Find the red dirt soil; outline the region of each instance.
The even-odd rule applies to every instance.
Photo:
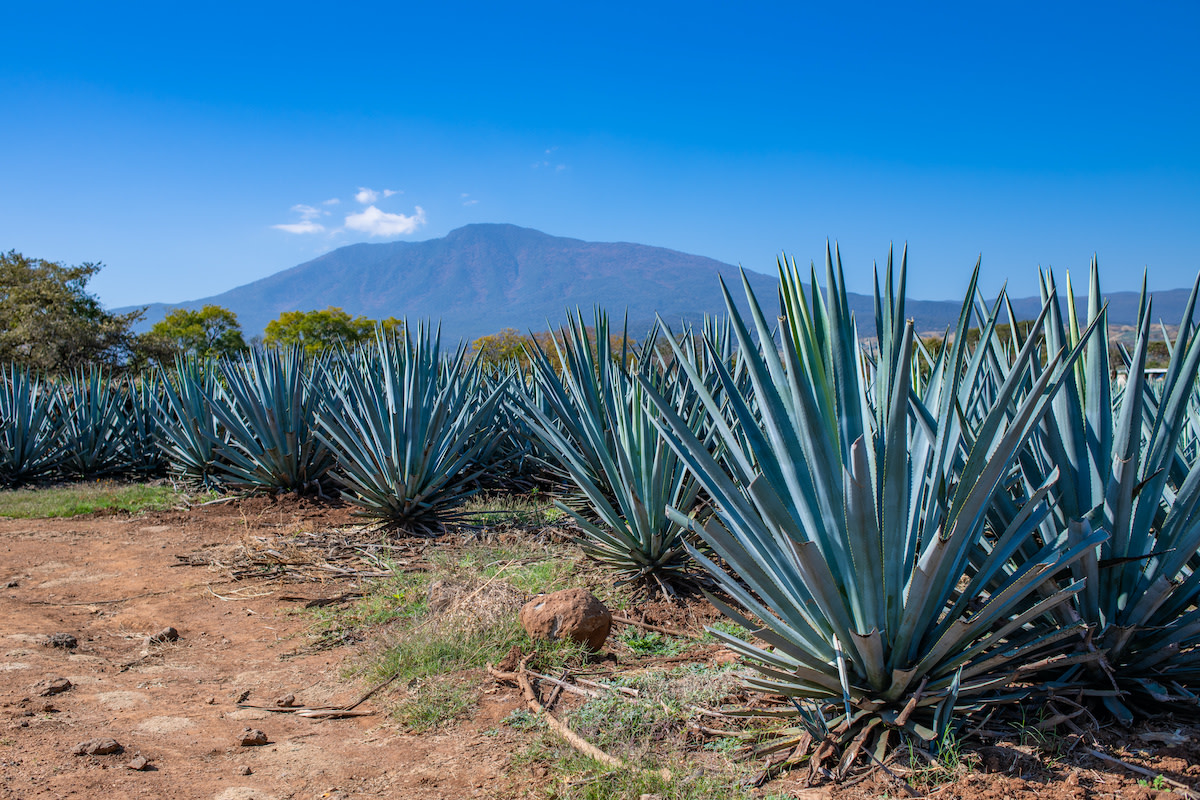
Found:
[[[521,703],[515,689],[486,695],[474,721],[428,735],[404,734],[382,712],[374,716],[322,721],[237,707],[238,697],[249,691],[247,702],[266,706],[289,692],[306,705],[343,705],[364,694],[364,686],[340,679],[342,662],[356,654],[350,647],[281,659],[305,648],[309,619],[269,593],[280,585],[254,581],[228,582],[220,572],[203,567],[180,566],[176,557],[213,545],[235,545],[246,535],[284,533],[349,523],[346,510],[261,501],[137,517],[96,515],[64,520],[0,520],[0,797],[217,798],[224,800],[268,800],[272,798],[450,798],[522,795],[521,783],[504,771],[512,745],[500,735],[481,734]],[[111,737],[123,746],[124,754],[103,756],[73,755],[75,745],[96,737]],[[285,593],[334,596],[346,586],[290,585]],[[264,730],[271,744],[259,747],[238,746],[245,727]],[[179,631],[177,642],[146,647],[145,638],[171,625]],[[57,632],[78,637],[73,651],[46,645],[47,636]],[[46,682],[64,676],[74,685],[64,693],[42,697]],[[151,769],[137,772],[124,766],[139,754],[149,759]],[[361,708],[381,710],[369,700]]]
[[[286,584],[266,577],[230,581],[227,571],[178,555],[234,550],[248,539],[335,529],[353,524],[346,509],[301,502],[278,502],[266,499],[139,516],[99,515],[62,520],[0,520],[0,798],[197,798],[227,800],[370,798],[546,797],[546,768],[510,766],[526,735],[498,723],[524,703],[516,688],[489,684],[471,719],[425,734],[405,733],[387,716],[382,695],[363,704],[374,716],[323,721],[238,707],[239,698],[263,706],[290,692],[305,705],[342,705],[358,699],[369,686],[340,677],[360,652],[352,645],[311,653],[309,615],[293,613],[300,603],[280,601],[282,595],[334,597],[352,588],[348,582]],[[973,750],[978,768],[928,792],[947,800],[1180,797],[1138,785],[1137,774],[1076,754],[1048,765],[1027,748],[1003,742]],[[1200,784],[1200,752],[1193,727],[1161,722],[1135,732],[1102,732],[1103,749],[1190,785]],[[905,796],[880,774],[857,786],[808,788],[798,770],[766,785],[764,792],[804,798]],[[693,630],[717,617],[708,604],[647,603],[625,613],[650,624]],[[124,746],[121,755],[73,755],[78,743],[109,736]],[[264,730],[270,743],[256,748],[238,745],[246,727]],[[1145,731],[1183,731],[1185,741],[1156,746]],[[171,625],[179,631],[179,641],[148,645],[145,638]],[[48,646],[48,637],[59,632],[77,637],[73,650]],[[60,694],[42,695],[57,678],[67,678],[73,686]],[[138,754],[148,759],[150,768],[140,772],[125,767]]]

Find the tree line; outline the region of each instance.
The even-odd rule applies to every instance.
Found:
[[[303,311],[287,311],[268,323],[261,337],[247,338],[234,311],[212,303],[197,309],[177,308],[144,332],[135,331],[145,316],[145,309],[117,314],[107,311],[86,286],[104,265],[90,262],[75,266],[26,256],[14,250],[0,253],[0,363],[21,363],[50,374],[62,374],[94,364],[115,371],[137,371],[153,365],[170,363],[178,356],[220,357],[236,354],[252,347],[284,348],[299,345],[312,354],[337,345],[353,347],[374,337],[377,326],[389,333],[403,332],[404,321],[393,316],[378,320],[361,315],[353,316],[340,307]],[[511,328],[473,340],[470,351],[486,363],[501,363],[515,360],[527,367],[533,349],[542,348],[554,364],[558,361],[553,333],[523,334]]]

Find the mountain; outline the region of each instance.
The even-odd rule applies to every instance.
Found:
[[[150,305],[143,325],[146,330],[173,308],[198,308],[211,302],[235,311],[247,336],[260,335],[267,323],[285,311],[341,307],[353,315],[439,320],[448,339],[471,339],[509,327],[525,331],[560,325],[566,309],[578,307],[588,314],[594,304],[606,308],[615,319],[626,311],[635,337],[648,328],[658,313],[670,324],[721,312],[724,307],[717,278],[721,274],[744,309],[738,268],[708,258],[640,244],[586,242],[507,224],[473,224],[454,230],[442,238],[424,241],[348,245],[299,265],[217,295],[183,303]],[[956,321],[958,302],[908,300],[907,309],[921,331],[941,331]],[[776,276],[747,271],[745,275],[768,315],[776,311]],[[1155,294],[1155,315],[1175,324],[1181,314],[1188,292],[1179,290]],[[1132,324],[1136,317],[1137,293],[1110,294],[1111,324]],[[852,293],[848,299],[865,335],[872,335],[873,298]],[[1018,316],[1033,318],[1041,306],[1035,297],[1013,300]]]

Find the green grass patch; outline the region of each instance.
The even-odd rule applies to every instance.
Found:
[[[440,550],[431,555],[434,576],[443,579],[468,579],[501,580],[521,592],[531,595],[543,592],[547,593],[577,585],[572,579],[576,572],[576,563],[571,551],[559,546],[541,546],[531,541],[518,541],[509,544],[479,543],[463,548]]]
[[[17,518],[54,518],[69,517],[101,511],[118,511],[133,514],[146,511],[160,511],[178,506],[183,498],[169,486],[109,481],[95,481],[44,488],[26,488],[0,491],[0,517]]]
[[[539,591],[549,591],[570,586],[577,554],[571,549],[522,540],[506,544],[469,540],[431,549],[428,571],[394,572],[391,577],[375,581],[366,596],[347,606],[314,609],[318,638],[333,643],[368,638],[377,640],[352,672],[372,684],[392,678],[401,691],[392,711],[396,719],[412,730],[427,730],[467,714],[479,699],[480,675],[464,675],[502,660],[514,646],[533,655],[533,668],[554,671],[569,663],[580,663],[585,657],[582,647],[572,642],[534,643],[518,623],[518,610],[525,597]]]
[[[422,683],[409,692],[392,710],[393,717],[413,731],[420,732],[432,729],[446,722],[466,715],[478,701],[478,690],[474,681],[466,682],[449,678]]]
[[[571,777],[563,777],[551,796],[560,800],[621,800],[649,795],[668,800],[710,800],[714,798],[727,798],[731,800],[747,800],[760,795],[743,787],[738,776],[720,774],[712,775],[682,772],[673,772],[668,780],[655,771],[615,770],[575,753],[560,764],[561,770]]]
[[[567,515],[539,494],[494,494],[478,495],[468,500],[461,509],[466,521],[473,525],[502,528],[508,527],[527,528],[545,527],[562,521]]]
[[[504,724],[534,734],[526,746],[512,757],[515,770],[537,762],[551,770],[553,782],[546,790],[547,796],[564,800],[606,800],[653,795],[669,800],[699,800],[703,798],[747,798],[759,796],[741,783],[759,765],[744,759],[738,749],[745,743],[739,738],[719,738],[702,745],[690,740],[686,725],[695,715],[690,705],[718,705],[740,681],[731,666],[711,667],[700,663],[671,668],[650,670],[614,680],[609,684],[638,689],[637,698],[610,691],[589,700],[566,717],[568,725],[587,740],[640,769],[616,770],[581,755],[541,726],[527,714],[514,712]],[[671,773],[668,778],[659,773],[664,766]]]
[[[688,650],[693,644],[691,640],[655,632],[642,631],[632,626],[626,626],[615,639],[630,649],[637,656],[676,656]]]
[[[738,639],[749,642],[753,640],[753,635],[744,627],[730,620],[718,620],[707,627]],[[700,640],[706,643],[719,642],[719,638],[713,635],[712,631],[706,631]]]

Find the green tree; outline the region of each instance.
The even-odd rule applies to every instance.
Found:
[[[14,250],[0,254],[0,362],[17,361],[55,374],[94,363],[114,368],[125,367],[138,359],[141,340],[133,331],[133,325],[143,317],[144,309],[116,315],[105,311],[97,298],[86,290],[87,283],[103,266],[98,263],[86,263],[76,266],[27,257]]]
[[[172,353],[193,354],[203,357],[216,357],[231,354],[247,348],[235,313],[221,306],[209,304],[198,310],[180,308],[174,310],[153,326],[149,337],[168,346]]]
[[[387,333],[396,333],[404,330],[404,321],[391,316],[378,322],[365,316],[352,317],[340,307],[330,307],[323,310],[283,312],[279,317],[267,324],[263,343],[269,347],[303,346],[307,352],[315,354],[326,348],[342,343],[349,347],[363,343],[373,336],[378,323]]]

